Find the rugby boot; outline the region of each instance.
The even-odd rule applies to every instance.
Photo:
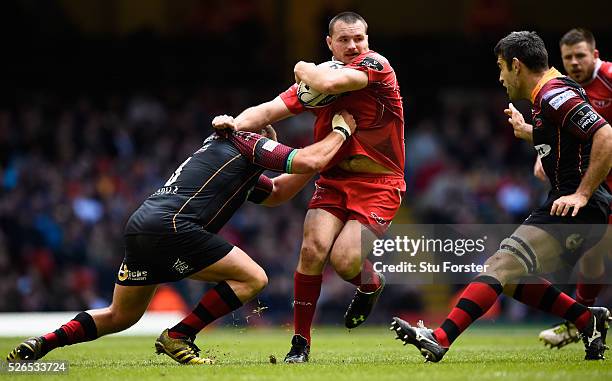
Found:
[[[176,339],[172,338],[168,335],[168,329],[165,329],[156,341],[155,346],[157,354],[166,354],[174,360],[185,365],[194,365],[211,364],[214,362],[212,359],[199,357],[199,353],[201,350],[195,345],[193,338],[180,338]]]
[[[34,361],[39,359],[43,357],[46,353],[42,351],[43,337],[33,337],[35,338],[30,338],[21,343],[7,355],[6,359],[8,362],[25,361]]]
[[[579,332],[573,323],[567,321],[556,325],[548,329],[541,331],[539,335],[539,340],[543,342],[545,346],[549,346],[551,349],[555,348],[559,349],[572,343],[580,342],[580,336]]]
[[[285,363],[303,363],[308,362],[309,358],[310,345],[308,343],[307,339],[300,335],[294,335],[291,342],[292,345],[290,350],[287,354],[284,360]]]
[[[426,362],[439,362],[448,350],[448,349],[439,344],[433,334],[432,330],[425,327],[422,321],[418,322],[417,327],[413,327],[408,323],[398,317],[394,317],[390,329],[395,331],[397,337],[395,338],[403,341],[404,345],[411,344],[417,348],[426,360]]]
[[[607,308],[601,307],[588,307],[592,314],[592,315],[587,325],[580,333],[583,342],[585,346],[585,360],[603,360],[605,350],[609,349],[606,345],[606,336],[611,318],[610,312]]]
[[[355,328],[365,322],[372,310],[384,288],[386,280],[383,274],[378,272],[374,274],[379,277],[380,283],[379,287],[374,292],[364,292],[357,288],[354,296],[344,316],[345,322],[345,326],[350,329]]]

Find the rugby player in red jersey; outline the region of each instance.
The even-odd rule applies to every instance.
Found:
[[[569,31],[561,38],[559,43],[563,65],[568,76],[582,86],[586,93],[593,108],[609,123],[612,119],[612,62],[601,61],[594,37],[590,31],[580,28],[576,28]],[[584,255],[579,262],[578,280],[576,286],[576,299],[579,303],[589,306],[593,306],[598,295],[604,287],[606,276],[604,258],[612,246],[612,234],[608,234],[598,245]],[[570,322],[564,322],[541,332],[539,336],[540,340],[552,348],[559,348],[580,340],[576,327]],[[534,174],[544,181],[548,180],[544,172],[539,155],[534,166]],[[607,176],[608,187],[612,187],[612,173]],[[528,130],[533,126],[523,123],[519,127]],[[609,219],[609,224],[612,224],[612,214]]]
[[[255,130],[266,124],[307,111],[315,113],[314,140],[318,141],[327,134],[331,118],[337,110],[346,109],[353,115],[359,127],[348,145],[342,148],[321,172],[305,218],[303,238],[299,261],[294,277],[294,335],[291,348],[284,361],[290,363],[307,362],[310,350],[310,330],[321,288],[323,268],[328,260],[338,276],[358,287],[345,315],[345,325],[351,329],[363,323],[371,311],[384,285],[383,274],[375,273],[369,260],[362,260],[361,234],[382,236],[398,210],[405,190],[404,171],[404,123],[402,102],[395,72],[385,57],[369,49],[367,30],[367,22],[354,12],[345,12],[335,16],[329,23],[329,34],[325,40],[335,59],[345,64],[341,69],[334,69],[300,61],[293,68],[297,83],[271,101],[248,109],[236,117],[233,124],[216,123],[216,128],[234,128],[240,130]],[[297,90],[300,80],[325,94],[344,94],[327,107],[307,109],[298,101]]]
[[[414,327],[397,317],[393,319],[392,328],[404,343],[414,345],[428,361],[439,362],[458,336],[491,308],[504,289],[513,289],[510,293],[515,299],[571,321],[581,334],[585,349],[585,360],[604,360],[605,342],[611,312],[603,307],[588,307],[576,301],[539,276],[556,270],[565,263],[574,265],[582,254],[598,243],[606,232],[612,196],[604,181],[612,166],[612,127],[593,109],[583,89],[574,81],[548,66],[548,55],[542,39],[534,32],[512,32],[499,41],[494,50],[500,72],[499,80],[506,89],[511,100],[527,99],[532,103],[534,126],[531,130],[522,129],[523,118],[512,105],[506,110],[517,137],[532,142],[540,157],[551,187],[547,200],[533,211],[511,236],[503,240],[498,251],[485,262],[485,271],[481,273],[465,288],[456,306],[437,330],[428,329],[421,323]],[[566,254],[570,242],[571,252]]]
[[[210,323],[238,308],[259,293],[267,285],[267,277],[263,269],[242,250],[232,245],[216,234],[246,200],[273,206],[289,199],[301,189],[291,186],[297,183],[293,178],[311,178],[313,173],[324,167],[341,146],[350,142],[349,138],[356,126],[351,115],[344,111],[333,117],[327,136],[319,142],[302,149],[294,149],[276,142],[274,130],[269,126],[264,129],[268,137],[249,132],[237,131],[229,133],[217,132],[208,137],[197,151],[180,165],[164,185],[151,194],[131,216],[126,225],[124,235],[125,257],[117,276],[112,303],[109,307],[82,312],[53,332],[25,340],[7,355],[7,361],[35,361],[56,348],[93,340],[105,335],[125,330],[137,322],[145,312],[158,284],[188,278],[218,284],[205,293],[195,309],[174,327],[164,330],[155,343],[157,352],[166,354],[179,363],[192,365],[212,363],[210,359],[198,357],[200,349],[194,343],[196,334]],[[278,172],[293,173],[270,179],[261,173],[267,169]],[[220,116],[218,120],[231,122],[232,117]]]

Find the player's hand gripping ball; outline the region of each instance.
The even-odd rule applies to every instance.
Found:
[[[313,88],[301,81],[298,86],[297,93],[298,101],[307,108],[317,108],[327,106],[336,100],[341,94],[324,94]],[[336,69],[341,68],[344,64],[338,61],[328,61],[317,65],[320,66],[324,65]]]

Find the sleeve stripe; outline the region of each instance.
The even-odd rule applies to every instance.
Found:
[[[285,172],[289,174],[293,173],[292,172],[292,162],[295,155],[297,154],[298,150],[299,149],[293,149],[289,155],[288,155],[285,168]]]

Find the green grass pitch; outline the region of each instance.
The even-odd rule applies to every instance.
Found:
[[[403,346],[386,327],[366,327],[350,331],[339,328],[317,328],[314,333],[314,344],[310,364],[283,365],[282,360],[289,347],[291,333],[288,329],[220,328],[205,331],[196,341],[205,354],[216,358],[216,364],[203,366],[180,366],[166,356],[154,354],[154,337],[106,337],[93,342],[57,349],[44,358],[50,360],[68,360],[70,365],[69,375],[12,376],[0,373],[0,379],[78,379],[90,381],[105,380],[240,380],[334,380],[428,380],[547,380],[612,380],[612,360],[593,362],[583,361],[583,344],[573,344],[561,350],[549,350],[537,341],[538,328],[498,326],[471,329],[458,340],[442,362],[435,364],[425,363],[414,347]],[[0,338],[0,353],[4,356],[23,338]],[[270,354],[278,360],[276,364],[270,363]]]

